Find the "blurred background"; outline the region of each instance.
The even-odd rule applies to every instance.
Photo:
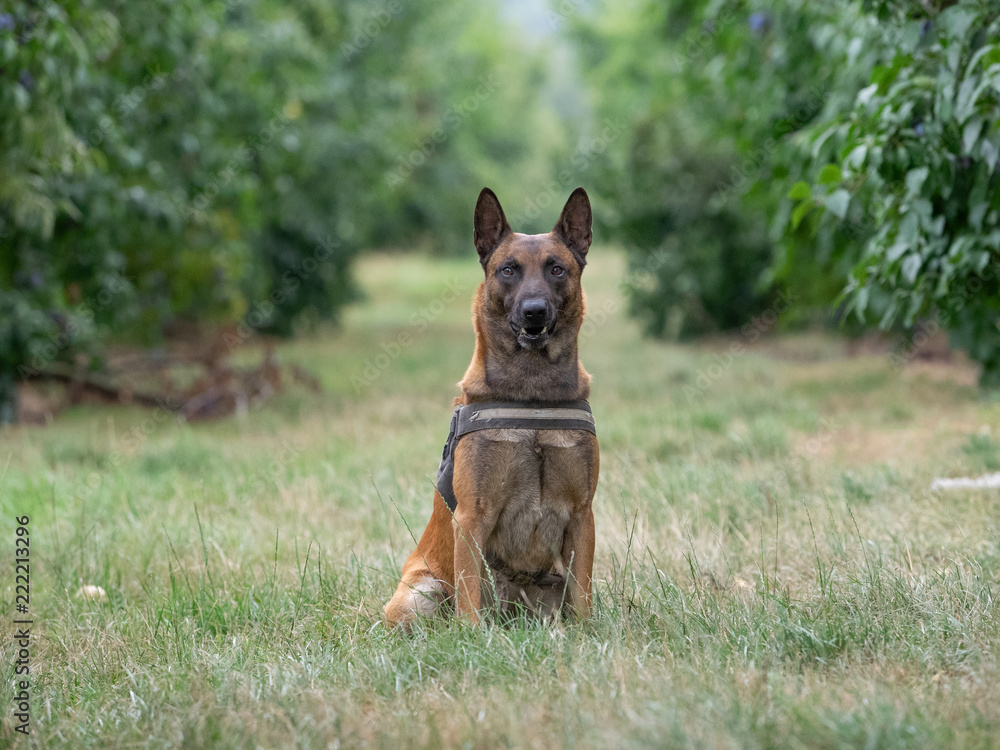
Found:
[[[90,398],[164,406],[193,418],[238,412],[291,379],[316,388],[315,373],[281,364],[273,343],[338,325],[342,309],[365,293],[352,270],[369,255],[463,256],[473,265],[470,216],[481,186],[495,189],[516,231],[548,232],[571,189],[585,185],[595,205],[595,244],[624,252],[627,305],[649,336],[673,339],[820,327],[864,342],[876,330],[899,363],[941,348],[961,350],[978,365],[982,387],[1000,385],[1000,167],[1000,24],[995,0],[881,0],[822,2],[799,0],[507,0],[484,1],[222,0],[6,0],[0,7],[0,422],[45,420],[58,406]],[[239,350],[251,342],[263,347],[259,362],[239,362]]]
[[[323,747],[732,748],[996,748],[1000,734],[1000,438],[1000,0],[0,0],[0,536],[20,543],[0,610],[27,609],[28,517],[32,571],[31,628],[30,739],[18,744],[20,710],[0,715],[0,747]],[[585,626],[456,628],[428,621],[408,640],[377,625],[428,515],[455,388],[474,350],[469,302],[483,276],[472,242],[472,212],[483,185],[495,190],[515,231],[549,232],[574,187],[587,189],[596,214],[580,352],[590,374],[601,452],[595,514],[594,620]],[[0,664],[24,663],[21,637],[0,639]],[[0,704],[24,705],[8,679]]]

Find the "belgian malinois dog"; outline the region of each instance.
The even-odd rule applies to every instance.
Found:
[[[566,610],[580,618],[589,616],[595,531],[592,503],[600,473],[598,444],[587,402],[591,377],[579,361],[577,340],[586,307],[580,280],[592,238],[592,211],[586,191],[578,187],[569,198],[554,229],[549,234],[529,235],[513,232],[493,191],[483,188],[474,212],[474,241],[485,276],[474,297],[472,309],[475,343],[472,361],[459,385],[453,431],[460,411],[473,430],[454,443],[445,502],[440,475],[430,520],[417,546],[404,565],[400,585],[384,609],[387,624],[409,627],[416,616],[429,617],[444,607],[477,624],[484,609],[549,617]],[[505,425],[496,429],[484,429],[485,424]],[[496,422],[481,421],[488,413]]]

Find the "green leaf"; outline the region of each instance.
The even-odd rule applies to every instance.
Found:
[[[903,260],[901,267],[902,276],[907,283],[912,285],[915,281],[920,268],[922,264],[922,259],[918,253],[909,253]]]
[[[859,170],[862,166],[868,153],[868,146],[863,144],[855,147],[849,152],[844,161],[846,167],[853,170]]]
[[[859,318],[863,321],[868,305],[870,292],[868,287],[865,286],[858,289],[854,299],[854,308]]]
[[[930,200],[920,198],[910,201],[909,206],[910,212],[921,220],[921,226],[929,226],[933,218],[933,206]]]
[[[972,150],[975,145],[986,119],[982,117],[975,117],[968,122],[963,129],[962,141],[965,154],[972,154]]]
[[[924,298],[922,294],[912,294],[910,297],[910,301],[904,317],[904,325],[908,326],[912,326],[918,313],[924,306]]]
[[[820,172],[818,179],[818,183],[822,185],[837,184],[843,181],[842,169],[837,165],[835,164],[826,164]]]
[[[991,60],[995,62],[994,57],[1000,53],[1000,45],[992,44],[985,44],[978,51],[973,54],[965,70],[965,78],[970,78],[977,64],[984,58],[986,58],[987,64],[987,69]]]
[[[978,77],[965,79],[959,89],[956,99],[955,108],[955,116],[959,123],[963,123],[975,113],[976,107],[980,95],[992,84],[989,79],[978,82]]]
[[[814,205],[811,201],[804,201],[795,208],[792,214],[791,220],[792,228],[797,229],[805,216],[813,209]]]
[[[900,220],[897,236],[897,241],[904,243],[907,248],[916,247],[919,235],[919,217],[915,212],[910,211]]]
[[[812,144],[811,151],[812,157],[818,160],[820,152],[821,152],[826,141],[839,131],[841,130],[841,126],[838,123],[828,128],[815,138]]]
[[[889,329],[897,316],[900,302],[899,295],[897,294],[893,294],[890,300],[890,302],[878,324],[879,329],[885,330]]]
[[[905,183],[909,194],[914,195],[919,195],[922,187],[929,173],[929,170],[926,166],[913,169],[908,172],[905,179]]]
[[[965,235],[955,239],[952,243],[948,251],[948,255],[952,260],[952,264],[960,264],[965,262],[965,254],[966,250],[972,243],[972,237]]]
[[[879,88],[879,84],[875,83],[861,90],[856,97],[856,101],[859,106],[866,106],[871,100]]]
[[[851,195],[846,189],[839,189],[827,196],[824,201],[826,209],[842,220],[845,217],[851,200]]]
[[[1000,157],[1000,149],[988,139],[983,139],[980,148],[980,152],[990,172],[993,172]]]
[[[885,254],[885,258],[887,262],[891,263],[899,259],[908,250],[909,246],[904,242],[896,242],[887,249]]]
[[[976,14],[970,9],[962,7],[962,4],[951,7],[941,13],[938,17],[938,22],[941,28],[949,39],[956,40],[962,40],[970,27],[976,20]]]
[[[800,200],[810,198],[812,194],[811,187],[808,182],[798,180],[788,192],[787,197],[796,200]]]

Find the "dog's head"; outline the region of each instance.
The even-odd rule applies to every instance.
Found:
[[[571,194],[553,230],[549,234],[529,235],[512,232],[497,197],[488,187],[479,194],[474,217],[474,240],[485,275],[483,287],[483,304],[492,324],[490,329],[508,337],[523,349],[544,350],[553,340],[570,337],[575,340],[583,315],[581,277],[592,237],[592,211],[587,193],[581,186]]]

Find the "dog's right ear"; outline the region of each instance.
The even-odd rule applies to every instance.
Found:
[[[476,205],[474,217],[474,242],[478,252],[481,265],[485,269],[492,254],[505,237],[512,231],[505,217],[503,210],[497,197],[488,187],[484,187],[480,194]]]
[[[573,191],[564,207],[559,219],[552,231],[561,239],[577,260],[581,269],[586,265],[586,257],[592,241],[592,211],[588,195],[582,186]]]

